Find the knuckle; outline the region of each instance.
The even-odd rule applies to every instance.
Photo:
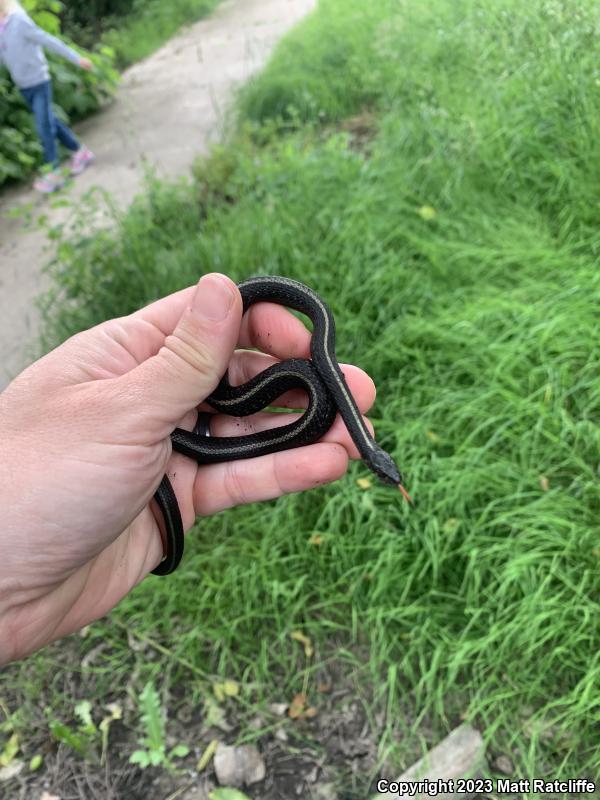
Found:
[[[248,489],[244,474],[244,470],[240,468],[239,462],[228,462],[225,466],[224,485],[226,494],[233,505],[240,505],[247,504],[250,500]]]
[[[289,493],[289,489],[283,486],[280,472],[281,460],[278,456],[280,455],[275,453],[275,457],[271,459],[271,483],[273,496],[280,496]]]
[[[198,341],[199,337],[187,326],[181,326],[181,328],[166,338],[161,352],[164,359],[171,362],[176,370],[181,361],[198,372],[211,375],[216,374],[218,370],[216,358],[210,348],[204,346]]]

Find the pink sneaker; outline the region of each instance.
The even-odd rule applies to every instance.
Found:
[[[78,175],[84,172],[85,169],[94,161],[95,157],[93,153],[86,147],[82,146],[79,150],[74,153],[68,165],[68,169],[72,175]]]
[[[44,194],[50,194],[63,188],[65,184],[65,179],[61,171],[56,170],[56,171],[49,172],[35,181],[34,185],[34,189]]]

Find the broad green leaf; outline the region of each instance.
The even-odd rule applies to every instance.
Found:
[[[35,771],[39,769],[43,762],[43,757],[41,754],[37,754],[32,757],[29,766],[30,771]]]
[[[5,745],[3,750],[0,754],[0,767],[8,766],[14,759],[20,748],[19,742],[17,734],[13,734]]]
[[[60,21],[56,15],[47,11],[39,11],[33,15],[35,22],[42,28],[51,34],[56,35],[60,33]]]
[[[150,759],[149,754],[145,751],[141,750],[137,750],[131,755],[129,759],[129,763],[134,764],[138,764],[142,768],[148,767],[150,763]]]

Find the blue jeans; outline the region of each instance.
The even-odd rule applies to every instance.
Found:
[[[72,151],[80,150],[81,145],[71,130],[54,115],[52,108],[52,87],[51,80],[38,85],[20,90],[25,100],[34,114],[37,131],[43,147],[44,159],[46,163],[55,167],[59,164],[56,140]]]

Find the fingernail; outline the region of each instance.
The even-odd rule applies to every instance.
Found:
[[[200,281],[196,290],[193,302],[193,307],[200,315],[209,320],[214,321],[221,321],[225,319],[230,310],[234,300],[234,295],[229,283],[222,277],[216,274],[211,274],[203,277]]]

